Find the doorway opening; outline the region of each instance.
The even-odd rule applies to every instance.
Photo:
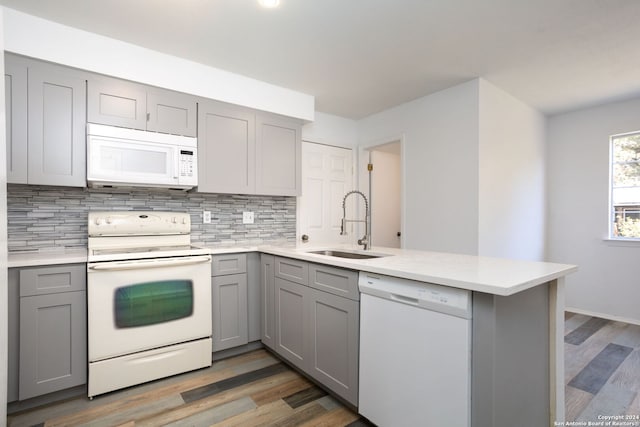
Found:
[[[361,188],[364,188],[368,195],[371,209],[371,239],[373,246],[397,248],[402,248],[402,193],[403,189],[402,176],[402,145],[401,138],[365,148],[362,157],[368,164],[363,170],[367,171],[366,179],[361,181]]]

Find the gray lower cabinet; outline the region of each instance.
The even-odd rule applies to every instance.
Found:
[[[9,378],[8,401],[23,400],[72,387],[86,383],[87,357],[86,264],[65,265],[9,269]]]
[[[212,315],[213,351],[219,351],[243,345],[248,343],[248,291],[246,254],[227,254],[223,255],[214,255],[212,262]]]
[[[275,282],[275,313],[276,343],[275,350],[278,354],[303,371],[308,372],[310,367],[310,361],[312,346],[309,322],[309,309],[311,289],[306,286],[276,277]]]
[[[264,345],[275,350],[275,282],[274,268],[275,258],[273,255],[261,254],[260,259],[260,297],[261,319],[261,340]]]
[[[261,302],[263,310],[262,342],[283,358],[356,407],[358,403],[359,317],[359,294],[357,286],[357,272],[349,270],[287,258],[263,254],[261,260]]]
[[[89,122],[101,124],[187,136],[196,136],[197,130],[196,122],[197,118],[197,101],[195,97],[185,94],[164,89],[151,87],[141,84],[104,76],[93,75],[89,79],[87,87],[87,117]]]
[[[359,334],[359,302],[320,291],[311,288],[309,329],[311,333],[312,352],[309,362],[309,374],[334,392],[353,404],[357,406],[358,398]]]
[[[260,282],[260,271],[261,265],[260,258],[260,254],[256,252],[251,252],[246,254],[247,258],[247,283],[248,315],[248,342],[260,341],[261,337],[261,315],[262,309],[260,301],[261,297]]]
[[[78,70],[8,54],[6,54],[5,88],[9,95],[6,99],[7,117],[8,182],[13,183],[71,186],[84,187],[86,183],[86,152],[85,143],[86,105],[86,74]]]

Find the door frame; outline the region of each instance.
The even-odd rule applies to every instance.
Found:
[[[406,155],[405,134],[402,133],[359,143],[357,157],[358,164],[356,176],[359,190],[366,194],[369,199],[371,199],[371,192],[369,186],[369,179],[367,167],[369,160],[369,153],[378,147],[399,141],[400,147],[400,230],[402,237],[400,241],[400,248],[405,249],[405,241],[406,231],[405,227],[406,221],[405,215],[406,197]],[[374,247],[375,245],[375,236],[372,236],[372,241]]]

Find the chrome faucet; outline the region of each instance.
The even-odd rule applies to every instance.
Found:
[[[364,222],[365,226],[365,234],[362,238],[357,241],[358,245],[363,245],[365,250],[370,249],[370,217],[369,206],[368,201],[366,197],[362,192],[355,190],[346,193],[343,199],[342,205],[343,211],[343,215],[341,225],[341,230],[340,235],[347,235],[346,226],[348,222]],[[359,194],[364,199],[365,205],[365,220],[346,219],[346,203],[347,197],[352,194]]]

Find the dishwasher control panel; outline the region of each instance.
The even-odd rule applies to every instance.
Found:
[[[361,272],[359,276],[359,288],[360,292],[400,303],[411,305],[420,308],[427,309],[465,318],[471,318],[471,292],[468,290],[450,287],[429,283],[371,273]]]

